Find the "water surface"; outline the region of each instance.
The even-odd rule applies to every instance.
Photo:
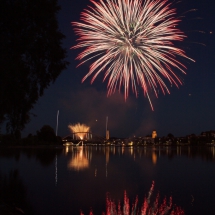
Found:
[[[106,211],[106,198],[108,194],[112,201],[123,204],[125,190],[130,201],[130,205],[134,202],[137,195],[139,200],[138,207],[141,207],[145,197],[147,197],[151,186],[154,180],[154,189],[151,198],[153,202],[159,192],[160,205],[163,199],[172,197],[172,202],[183,209],[186,214],[215,215],[214,203],[215,197],[215,147],[192,147],[188,146],[170,147],[171,146],[155,147],[150,146],[142,147],[89,146],[79,147],[63,147],[13,148],[0,148],[0,198],[1,208],[13,211],[15,207],[20,209],[27,214],[46,215],[79,215],[81,210],[85,214],[89,214],[90,210],[95,214],[101,214]]]

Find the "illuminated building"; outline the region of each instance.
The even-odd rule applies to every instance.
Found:
[[[155,139],[157,137],[157,133],[154,129],[152,132],[152,138]]]

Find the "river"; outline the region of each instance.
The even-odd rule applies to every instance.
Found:
[[[171,210],[177,214],[198,215],[215,215],[215,209],[214,205],[215,195],[215,146],[196,147],[192,146],[145,146],[137,147],[93,146],[73,147],[56,146],[58,147],[0,147],[0,215],[9,211],[13,214],[58,215],[76,215],[83,214],[88,215],[91,211],[93,215],[110,214],[110,210],[117,212],[124,210],[124,214],[131,214],[133,204],[137,206],[133,209],[135,214],[140,214],[141,208],[147,210],[154,210],[159,209],[164,211],[168,209],[170,214]],[[119,205],[122,209],[117,209]]]

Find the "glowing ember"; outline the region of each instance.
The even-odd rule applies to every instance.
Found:
[[[85,136],[86,136],[90,129],[90,127],[89,127],[84,124],[76,123],[78,124],[72,125],[68,125],[68,127],[71,131],[73,133],[77,136],[75,137],[81,138],[79,139],[83,140]]]

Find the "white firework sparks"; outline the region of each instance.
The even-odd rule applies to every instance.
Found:
[[[91,127],[89,127],[84,124],[76,123],[78,124],[73,125],[69,124],[71,125],[68,125],[68,127],[71,131],[73,133],[82,140],[83,140],[87,133],[89,132],[90,128]]]

